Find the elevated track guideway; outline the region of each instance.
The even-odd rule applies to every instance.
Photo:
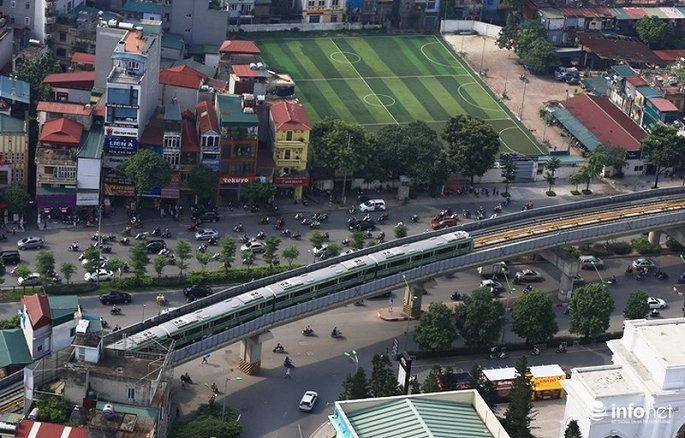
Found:
[[[558,247],[647,231],[678,227],[685,224],[685,188],[649,191],[537,209],[477,222],[460,227],[428,233],[394,241],[233,288],[226,289],[209,297],[106,336],[104,343],[108,348],[120,351],[146,349],[163,344],[172,337],[176,340],[177,349],[173,352],[172,363],[179,363],[226,344],[257,335],[273,327],[361,299],[403,286],[405,281],[414,282],[456,271]],[[307,285],[323,274],[328,273],[329,277],[306,289]]]

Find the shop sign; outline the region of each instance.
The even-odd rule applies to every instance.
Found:
[[[99,205],[99,192],[77,192],[76,203],[77,206],[95,206]]]
[[[277,187],[305,187],[309,185],[310,179],[308,176],[283,176],[279,177],[274,177],[274,182]]]
[[[135,153],[138,149],[138,139],[130,137],[106,136],[104,143],[104,149],[106,154],[119,155],[131,155]]]
[[[221,184],[241,184],[248,183],[254,181],[255,177],[252,176],[248,177],[223,177],[223,176],[219,178],[220,185]]]
[[[106,137],[116,136],[135,137],[137,140],[138,134],[138,127],[129,127],[109,126],[105,126],[105,133]]]
[[[104,195],[108,196],[135,197],[135,190],[133,185],[127,184],[106,183],[103,186]]]
[[[114,169],[120,166],[126,162],[131,156],[112,156],[104,155],[103,158],[103,167],[110,169]]]

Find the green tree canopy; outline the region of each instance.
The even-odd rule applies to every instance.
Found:
[[[614,309],[614,301],[605,285],[601,284],[589,284],[575,290],[571,297],[570,304],[570,332],[580,334],[586,338],[590,338],[598,336],[605,332],[609,326],[610,318],[611,314]]]
[[[199,407],[190,420],[174,424],[174,427],[170,428],[170,433],[172,438],[205,438],[209,437],[222,438],[238,438],[242,432],[242,427],[238,420],[238,414],[234,409],[227,405],[211,405],[204,404]]]
[[[648,301],[648,295],[644,292],[639,290],[631,293],[628,297],[624,311],[624,315],[626,319],[642,319],[647,317],[650,311]]]
[[[402,389],[398,384],[389,356],[386,354],[377,354],[372,357],[372,372],[369,381],[370,392],[372,397],[385,397],[399,395],[403,393]]]
[[[347,374],[345,380],[342,385],[343,390],[339,396],[338,400],[350,400],[367,398],[371,397],[371,392],[370,385],[365,373],[364,369],[360,367],[353,373]]]
[[[486,403],[491,409],[495,409],[496,395],[496,388],[493,382],[486,378],[480,365],[476,362],[474,362],[468,376],[467,384],[468,388],[477,390]]]
[[[249,199],[257,201],[268,201],[272,199],[275,195],[277,190],[275,185],[272,183],[266,183],[259,181],[252,181],[247,187],[246,192]]]
[[[503,423],[505,429],[511,437],[522,438],[533,438],[530,428],[530,424],[532,419],[532,384],[528,366],[526,356],[521,356],[516,363],[516,376],[512,385],[510,396],[511,401],[505,413],[505,417]]]
[[[204,165],[199,165],[191,170],[188,179],[188,184],[194,195],[203,200],[209,200],[214,199],[218,185],[218,177],[216,173]]]
[[[500,338],[504,321],[505,310],[503,305],[498,301],[493,300],[492,295],[489,291],[481,289],[475,291],[470,295],[465,296],[461,305],[457,305],[455,309],[456,317],[456,324],[459,334],[463,337],[466,344],[475,348],[479,348],[491,346],[497,343]]]
[[[30,196],[18,185],[14,184],[7,187],[0,192],[0,198],[8,207],[9,211],[23,215],[30,205]]]
[[[662,49],[668,46],[673,33],[668,21],[654,15],[645,15],[637,21],[636,29],[640,40],[651,49]]]
[[[685,162],[685,137],[678,135],[678,128],[668,125],[658,124],[652,128],[650,133],[641,140],[641,149],[648,162],[656,167],[654,188],[658,188],[658,183],[659,177],[662,171],[670,167],[679,167]]]
[[[505,184],[505,191],[504,193],[508,195],[508,191],[509,185],[515,181],[516,177],[517,170],[517,166],[513,159],[510,155],[506,154],[501,156],[500,161],[501,171],[501,175]]]
[[[523,62],[535,71],[540,72],[548,72],[553,70],[561,64],[555,48],[552,44],[545,39],[539,39],[534,41],[529,45],[527,50],[520,55]]]
[[[564,438],[582,438],[582,436],[577,420],[571,420],[567,425],[567,426],[564,432]]]
[[[442,372],[442,366],[438,364],[434,364],[428,374],[424,382],[421,386],[421,391],[424,393],[429,393],[441,391],[438,386],[438,381]]]
[[[101,254],[99,249],[95,247],[87,247],[83,252],[83,257],[85,261],[84,267],[87,272],[92,272],[99,268],[100,264],[100,258]]]
[[[41,279],[44,283],[48,283],[51,279],[55,270],[55,261],[54,254],[50,251],[43,250],[39,251],[36,257],[36,271],[41,275]]]
[[[507,17],[505,26],[501,28],[496,44],[501,49],[505,49],[510,50],[515,48],[521,31],[521,16],[519,12],[515,11],[510,11]]]
[[[414,338],[421,349],[431,351],[443,351],[449,349],[456,338],[456,330],[452,320],[451,312],[448,306],[442,303],[431,303],[427,311],[421,318],[415,332]]]
[[[184,270],[188,268],[188,262],[192,257],[192,249],[190,245],[187,241],[183,240],[178,240],[175,247],[176,265],[180,271],[180,275],[183,276]]]
[[[500,146],[500,141],[498,135],[491,126],[482,120],[469,115],[459,115],[450,117],[441,137],[447,142],[447,154],[452,170],[459,173],[463,176],[470,178],[471,184],[474,184],[474,177],[483,175],[494,165]]]
[[[14,315],[8,319],[0,320],[0,330],[7,330],[9,329],[20,328],[20,315],[16,314]]]
[[[558,326],[553,308],[553,304],[548,295],[538,290],[534,290],[523,295],[515,301],[512,310],[512,330],[519,336],[525,339],[527,343],[532,344],[545,342],[553,337],[558,332]]]
[[[132,246],[130,250],[130,256],[132,267],[133,272],[137,279],[141,279],[146,273],[146,267],[149,262],[148,253],[146,245],[144,241],[138,240]]]
[[[144,191],[159,187],[160,188],[167,186],[170,181],[170,164],[159,155],[148,149],[142,149],[137,152],[127,161],[118,168],[128,178],[134,182],[138,196],[142,196]]]
[[[372,136],[360,126],[336,119],[325,119],[318,122],[313,126],[310,136],[310,145],[312,157],[312,162],[315,167],[331,169],[350,175],[362,170],[365,166],[369,158],[369,152],[374,141]]]
[[[282,253],[284,258],[288,261],[288,267],[290,268],[292,266],[292,262],[300,255],[299,249],[293,244],[289,245],[284,249]]]
[[[158,254],[153,257],[152,263],[153,261],[153,268],[156,273],[157,273],[159,279],[160,277],[161,279],[163,272],[164,268],[166,267],[168,263],[167,256],[160,254]]]
[[[272,268],[276,261],[279,257],[277,256],[280,243],[281,243],[281,239],[275,236],[269,236],[265,241],[265,250],[263,256],[264,261]]]
[[[28,82],[30,87],[31,97],[33,101],[47,100],[50,89],[48,85],[43,83],[44,78],[49,74],[63,72],[59,62],[55,57],[47,53],[40,53],[24,60],[17,70],[17,79]]]
[[[237,247],[235,240],[229,235],[225,235],[220,242],[220,247],[219,260],[223,265],[225,272],[228,272],[235,259],[235,255]]]
[[[68,400],[61,396],[59,397],[50,397],[37,400],[36,405],[38,409],[39,420],[45,422],[61,424],[66,424],[67,418],[70,408]]]

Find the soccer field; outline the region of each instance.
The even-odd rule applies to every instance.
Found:
[[[536,155],[546,153],[520,124],[516,123],[510,115],[463,63],[446,47],[442,40],[433,35],[413,36],[364,36],[267,39],[259,41],[263,60],[270,70],[289,74],[296,81],[296,95],[305,106],[312,123],[327,116],[358,123],[373,131],[388,124],[403,124],[418,120],[425,121],[438,131],[442,130],[449,117],[458,114],[468,114],[487,120],[501,137],[502,151]]]

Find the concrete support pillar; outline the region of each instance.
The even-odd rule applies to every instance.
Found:
[[[239,369],[246,374],[250,375],[254,375],[258,373],[261,367],[261,345],[264,342],[274,338],[270,331],[241,340],[241,343],[239,365]]]
[[[660,244],[661,236],[661,231],[650,231],[648,235],[648,240],[651,245],[658,245]]]
[[[560,287],[558,297],[561,301],[569,301],[573,287],[573,278],[580,270],[580,262],[578,258],[573,256],[564,250],[556,249],[543,251],[539,254],[548,261],[556,266],[562,273],[560,280]]]
[[[422,296],[427,293],[423,285],[416,284],[405,286],[403,304],[403,312],[407,315],[414,319],[419,318],[421,312]]]

